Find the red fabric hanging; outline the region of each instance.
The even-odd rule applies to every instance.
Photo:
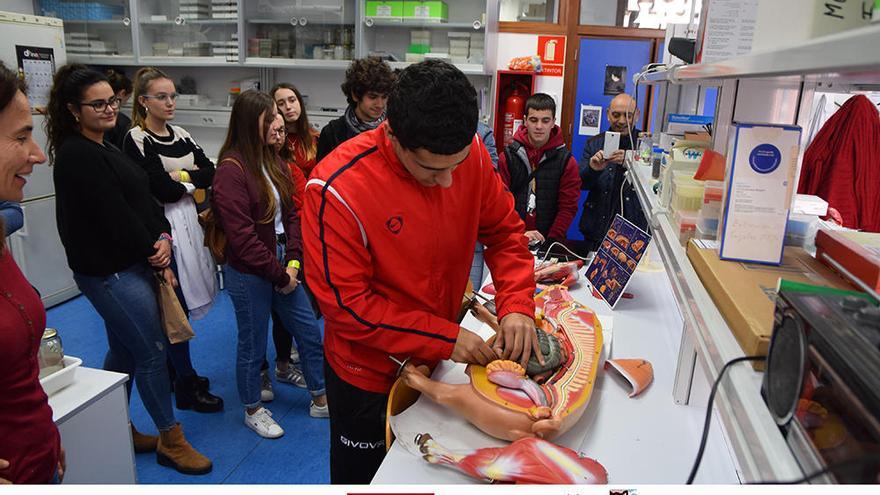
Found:
[[[880,116],[876,107],[865,95],[858,95],[851,98],[827,121],[807,149],[803,160],[798,193],[820,196],[840,213],[845,227],[880,233]]]

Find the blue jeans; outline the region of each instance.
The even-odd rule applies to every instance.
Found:
[[[319,325],[304,289],[301,284],[290,294],[285,295],[278,292],[270,281],[258,276],[240,272],[226,264],[226,287],[234,307],[238,328],[238,336],[236,366],[237,386],[242,404],[248,409],[260,405],[261,367],[266,356],[270,313],[275,310],[285,327],[295,338],[300,354],[303,373],[312,397],[325,395],[323,371],[323,348]],[[278,246],[278,257],[283,260],[283,246]]]
[[[479,291],[483,282],[484,276],[484,247],[481,243],[477,242],[475,249],[475,252],[469,277],[472,282],[475,292]]]
[[[172,408],[168,372],[166,366],[166,353],[167,339],[161,325],[156,293],[153,287],[153,270],[144,261],[116,274],[105,277],[97,277],[74,274],[76,284],[104,320],[109,346],[104,363],[104,369],[132,375],[147,411],[160,431],[169,431],[176,424]]]

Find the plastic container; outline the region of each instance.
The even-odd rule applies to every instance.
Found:
[[[702,209],[698,214],[697,224],[697,228],[701,229],[705,232],[714,234],[717,232],[720,220],[720,215],[706,215]]]
[[[694,238],[701,240],[717,240],[717,229],[709,231],[707,231],[701,228],[702,226],[698,223],[695,231]]]
[[[47,396],[51,396],[70,384],[74,381],[77,368],[82,364],[81,359],[69,356],[63,357],[64,367],[58,371],[44,377],[39,380],[42,387]]]
[[[680,243],[684,245],[695,236],[697,226],[698,216],[695,212],[681,211],[676,211],[673,217],[673,226],[677,228]]]
[[[695,213],[701,209],[703,197],[703,183],[680,175],[673,178],[673,186],[671,202],[671,208],[676,211],[686,211]]]

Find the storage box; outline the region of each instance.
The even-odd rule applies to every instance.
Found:
[[[797,126],[737,123],[731,131],[725,182],[726,190],[719,232],[721,243],[720,255],[724,259],[775,264],[780,262],[785,233],[785,228],[793,198],[801,131]]]
[[[385,1],[367,0],[365,7],[365,16],[380,19],[395,19],[400,20],[403,15],[403,6],[404,2],[401,0],[393,1]]]
[[[853,289],[845,281],[802,249],[791,247],[785,248],[781,265],[773,266],[720,260],[715,242],[702,243],[691,241],[687,247],[687,255],[697,273],[746,355],[766,355],[773,327],[776,287],[780,278],[842,289]],[[763,363],[755,363],[755,369],[763,369]]]
[[[853,275],[876,291],[880,291],[880,234],[851,231],[835,231],[820,229],[816,235],[817,259],[827,264],[822,255],[827,253],[830,257]]]
[[[679,241],[683,246],[687,244],[690,239],[694,237],[697,228],[698,216],[697,212],[685,211],[676,211],[673,216],[672,222],[678,231]]]
[[[405,0],[403,3],[403,17],[406,19],[415,19],[428,22],[446,22],[448,19],[448,7],[446,3],[441,1],[411,1]]]

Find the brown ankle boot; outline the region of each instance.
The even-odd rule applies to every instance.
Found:
[[[156,450],[158,463],[163,466],[172,467],[184,474],[199,475],[209,473],[212,469],[212,462],[206,457],[193,448],[184,437],[182,427],[178,422],[171,430],[160,432],[158,446]]]
[[[144,453],[155,452],[157,448],[159,438],[158,436],[146,435],[138,432],[132,424],[131,427],[131,431],[135,453]]]

